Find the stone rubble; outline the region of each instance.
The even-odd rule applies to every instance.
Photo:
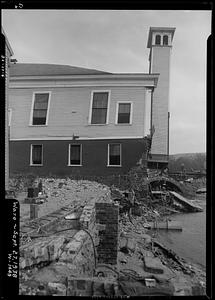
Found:
[[[73,209],[77,207],[81,209],[80,221],[83,230],[78,230],[70,237],[65,233],[58,235],[52,235],[48,238],[41,238],[31,241],[20,250],[20,294],[27,295],[92,296],[101,296],[148,295],[159,295],[201,295],[205,293],[205,274],[195,266],[189,264],[182,259],[170,255],[171,251],[164,251],[156,242],[152,236],[148,234],[147,223],[162,218],[171,213],[163,203],[157,202],[153,203],[146,196],[145,201],[138,201],[136,208],[141,207],[141,212],[134,209],[135,201],[128,191],[121,191],[96,182],[91,182],[83,180],[77,181],[68,179],[42,178],[43,193],[47,195],[47,201],[40,205],[40,217],[45,216],[67,205],[71,205]],[[119,203],[119,209],[118,262],[116,270],[113,266],[101,264],[97,266],[97,278],[92,271],[94,267],[92,245],[89,237],[83,229],[95,230],[94,241],[98,238],[97,232],[105,230],[100,223],[96,225],[94,208],[96,200],[100,199],[101,204],[109,199],[112,192],[112,203]],[[29,217],[26,204],[22,204],[22,199],[20,195],[21,211],[21,220],[24,224]],[[147,287],[142,284],[143,278],[154,279],[156,283],[154,287]],[[121,286],[116,284],[116,278],[121,278]],[[133,290],[128,287],[131,282],[133,286]],[[122,208],[127,205],[126,209]]]

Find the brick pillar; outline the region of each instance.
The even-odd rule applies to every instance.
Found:
[[[118,236],[118,222],[119,210],[119,206],[113,203],[103,203],[97,202],[99,203],[95,203],[96,213],[96,223],[102,224],[105,225],[105,229],[99,231],[98,235],[99,239],[99,243],[97,247],[97,257],[98,263],[103,263],[107,264],[116,265],[117,263]]]

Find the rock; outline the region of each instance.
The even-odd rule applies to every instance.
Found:
[[[151,236],[146,234],[141,234],[141,238],[143,238],[145,243],[147,244],[151,243]]]
[[[82,242],[74,240],[72,240],[72,241],[68,243],[64,249],[64,251],[61,256],[60,259],[60,261],[65,261],[72,262],[80,250],[82,246]]]
[[[127,263],[127,260],[125,258],[121,258],[123,259],[120,259],[120,263],[125,264]]]
[[[147,272],[158,274],[162,274],[164,273],[161,261],[159,259],[150,257],[149,256],[145,256],[147,257],[144,257],[144,270]]]
[[[127,239],[126,248],[132,252],[134,252],[136,249],[136,241],[137,240],[130,238]]]
[[[114,289],[114,287],[113,283],[110,283],[105,281],[104,283],[104,287],[105,295],[110,297],[114,296],[115,292]]]
[[[60,256],[62,251],[61,249],[64,244],[65,240],[65,237],[61,236],[51,236],[51,237],[40,240],[39,240],[32,242],[29,246],[28,244],[20,248],[20,268],[23,269],[32,265],[41,263],[42,262],[47,262],[56,260]]]
[[[51,294],[54,293],[59,296],[66,296],[66,286],[64,284],[52,282],[49,282],[48,285],[49,291],[50,289]]]
[[[133,208],[132,206],[131,213],[135,216],[142,216],[143,212],[143,210],[141,206],[134,206]]]
[[[93,284],[93,297],[96,296],[104,296],[104,284],[101,280],[101,282],[97,281],[94,281]]]
[[[202,189],[198,189],[196,192],[197,194],[206,193],[206,188],[200,188]]]

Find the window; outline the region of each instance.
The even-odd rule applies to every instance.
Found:
[[[163,45],[168,45],[168,35],[164,35],[163,38]]]
[[[118,102],[117,113],[117,119],[116,123],[119,124],[131,124],[131,113],[132,103],[130,102],[124,102],[122,103]]]
[[[42,165],[43,163],[43,149],[42,145],[31,145],[31,163],[29,164],[34,165]]]
[[[108,166],[121,166],[121,144],[108,144]]]
[[[69,165],[72,166],[81,166],[82,164],[82,148],[80,144],[70,144],[69,147]]]
[[[107,118],[108,102],[108,98],[109,92],[93,92],[92,106],[91,113],[91,124],[107,124]]]
[[[34,96],[33,112],[31,125],[47,125],[47,115],[49,99],[50,93],[35,93]]]
[[[155,39],[155,43],[156,45],[160,45],[161,43],[161,36],[160,35],[156,35]]]

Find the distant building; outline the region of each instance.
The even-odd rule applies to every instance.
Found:
[[[150,27],[147,46],[150,50],[149,61],[149,74],[137,73],[118,74],[89,69],[63,65],[41,64],[15,64],[11,66],[10,89],[10,107],[12,111],[10,143],[10,173],[34,173],[38,175],[56,174],[61,175],[77,174],[96,175],[121,174],[125,173],[139,161],[146,153],[146,142],[144,138],[154,129],[151,152],[148,162],[148,168],[158,167],[162,168],[168,164],[169,144],[169,114],[168,110],[169,98],[169,83],[170,55],[175,28]]]

